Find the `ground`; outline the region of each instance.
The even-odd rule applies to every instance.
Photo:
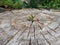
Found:
[[[17,10],[7,11],[0,13],[0,45],[60,45],[60,11],[56,10],[48,10],[44,9],[40,10],[36,9],[20,9],[22,10]],[[32,14],[34,17],[35,15],[34,20],[33,22],[28,20],[30,15]]]

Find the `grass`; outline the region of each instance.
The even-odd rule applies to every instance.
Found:
[[[50,9],[51,8],[56,9],[60,9],[60,0],[37,0],[39,1],[33,0],[29,0],[29,2],[28,3],[24,1],[20,0],[1,0],[0,2],[0,6],[5,6],[16,9],[25,8],[45,8]]]
[[[22,8],[23,2],[20,0],[5,0],[0,2],[0,6],[5,6],[16,9]]]

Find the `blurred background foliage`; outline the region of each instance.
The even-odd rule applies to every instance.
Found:
[[[11,8],[15,9],[26,8],[40,8],[53,9],[60,9],[60,0],[29,0],[28,2],[20,0],[0,0],[0,6],[2,6]]]

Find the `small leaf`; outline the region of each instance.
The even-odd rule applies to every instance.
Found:
[[[29,18],[32,22],[34,18],[34,16],[32,14],[29,16]]]

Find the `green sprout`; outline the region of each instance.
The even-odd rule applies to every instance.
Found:
[[[29,16],[29,20],[32,21],[33,21],[34,17],[32,14]]]

